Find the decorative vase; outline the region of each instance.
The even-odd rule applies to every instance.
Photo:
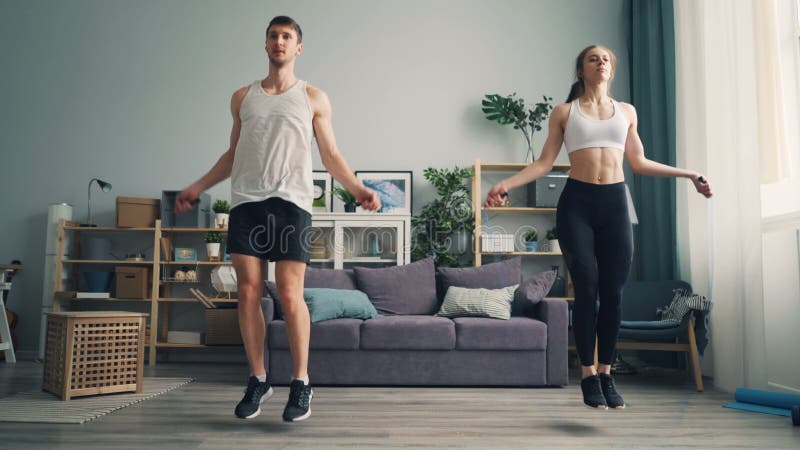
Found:
[[[344,211],[350,213],[355,213],[357,205],[354,203],[348,203],[344,205]]]
[[[525,243],[527,252],[537,252],[538,250],[538,241],[534,241],[532,242],[527,242]]]
[[[218,228],[227,228],[228,225],[229,215],[228,213],[216,213],[215,216],[215,226]]]
[[[211,260],[219,260],[220,250],[220,243],[208,243],[206,244],[207,250],[207,255],[210,261]]]
[[[550,239],[549,242],[550,251],[554,253],[561,253],[561,250],[560,245],[558,239]]]

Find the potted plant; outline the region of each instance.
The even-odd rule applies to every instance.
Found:
[[[217,199],[212,206],[212,210],[214,211],[215,215],[215,224],[217,228],[227,228],[230,210],[230,205],[228,201],[223,199]]]
[[[345,212],[355,212],[357,204],[355,196],[349,191],[343,187],[337,186],[333,191],[334,195],[341,200],[344,204],[344,208]]]
[[[497,94],[487,94],[482,101],[482,111],[486,114],[486,118],[491,121],[495,121],[503,125],[513,125],[513,129],[518,129],[523,133],[527,146],[527,152],[525,162],[530,163],[535,159],[533,152],[533,134],[542,129],[541,124],[548,116],[553,107],[551,97],[543,96],[543,102],[536,103],[532,108],[527,106],[525,100],[513,93],[504,97]]]
[[[207,254],[209,261],[215,261],[219,260],[220,256],[220,246],[222,241],[222,237],[220,233],[216,231],[211,231],[205,235],[205,240],[207,248]]]
[[[538,231],[534,228],[529,230],[523,235],[523,239],[525,243],[527,253],[528,252],[538,252]]]
[[[434,256],[436,267],[460,267],[469,264],[470,238],[474,225],[474,217],[468,183],[474,175],[472,168],[460,168],[456,166],[452,169],[426,168],[422,175],[435,187],[438,197],[423,207],[421,211],[412,217],[412,245],[411,258],[415,261]]]
[[[546,238],[548,241],[550,252],[557,253],[561,253],[560,245],[558,240],[557,229],[558,228],[554,227],[548,230],[546,234]]]

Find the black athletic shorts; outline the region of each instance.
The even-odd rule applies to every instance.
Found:
[[[229,219],[228,242],[228,253],[249,255],[272,261],[289,260],[301,261],[308,263],[310,259],[310,236],[312,222],[310,214],[293,203],[279,198],[274,197],[258,202],[249,202],[238,205],[231,210]]]

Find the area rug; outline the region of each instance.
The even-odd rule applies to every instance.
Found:
[[[87,422],[112,412],[157,396],[178,388],[195,380],[191,378],[168,378],[146,377],[142,394],[125,393],[79,397],[66,401],[61,400],[51,393],[45,392],[22,392],[0,399],[0,422],[22,422],[79,424]]]

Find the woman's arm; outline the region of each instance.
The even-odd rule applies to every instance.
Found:
[[[563,128],[569,113],[569,104],[560,104],[554,108],[550,116],[549,123],[548,138],[543,146],[540,158],[532,163],[516,174],[494,185],[488,193],[484,206],[489,207],[497,206],[503,203],[503,199],[509,190],[529,183],[550,172],[563,144]]]
[[[637,131],[638,119],[635,108],[631,105],[622,103],[623,107],[628,115],[630,120],[630,124],[625,146],[625,154],[630,165],[634,173],[651,176],[662,177],[681,177],[690,179],[695,186],[697,192],[709,198],[713,195],[710,182],[699,173],[692,171],[678,168],[652,161],[646,158],[644,152],[643,145]]]

